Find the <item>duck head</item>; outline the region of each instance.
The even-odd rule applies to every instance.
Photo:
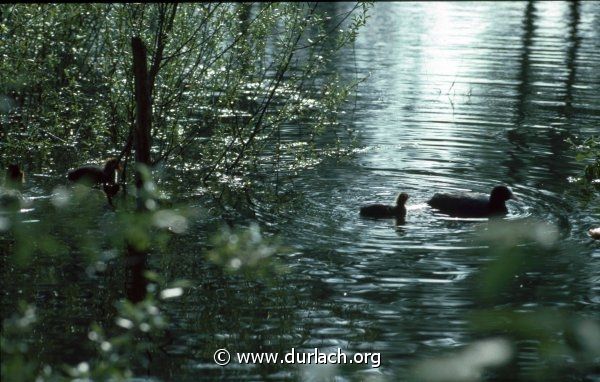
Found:
[[[107,159],[104,166],[104,170],[103,171],[107,180],[111,180],[114,182],[116,181],[118,174],[118,172],[121,172],[123,168],[122,167],[119,160],[116,158],[112,157]]]
[[[408,200],[409,196],[407,193],[401,193],[397,196],[396,201],[396,205],[399,206],[403,206],[406,202]]]
[[[490,196],[490,203],[493,204],[504,204],[504,202],[510,199],[514,199],[514,196],[512,192],[508,187],[504,186],[497,186],[493,188],[493,189]]]
[[[122,171],[122,167],[120,163],[119,159],[112,157],[106,160],[104,167],[105,170],[116,171]]]

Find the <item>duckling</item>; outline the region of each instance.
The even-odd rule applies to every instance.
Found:
[[[478,197],[462,195],[442,194],[436,194],[427,202],[430,206],[447,215],[458,217],[487,217],[507,214],[508,212],[505,202],[510,199],[514,199],[514,196],[509,188],[505,186],[495,186],[492,191],[489,198],[483,197]]]
[[[403,221],[406,215],[406,211],[405,204],[409,197],[409,195],[405,193],[401,193],[396,197],[396,206],[379,204],[374,204],[368,205],[361,207],[360,212],[360,216],[364,217],[375,218],[395,218],[399,220]]]
[[[593,239],[600,240],[600,227],[596,228],[593,228],[588,231],[589,234]]]
[[[116,158],[108,158],[105,163],[104,168],[98,166],[92,165],[83,166],[68,172],[68,180],[76,182],[84,182],[93,185],[99,185],[105,183],[114,183],[118,172],[122,170],[119,160]]]
[[[23,198],[19,190],[22,186],[24,182],[24,173],[17,164],[10,164],[7,169],[4,184],[4,188],[0,187],[0,209],[17,210],[22,207]]]
[[[6,172],[5,181],[6,186],[21,186],[24,182],[24,173],[18,164],[9,164]]]

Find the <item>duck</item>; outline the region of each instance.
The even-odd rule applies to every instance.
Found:
[[[500,185],[493,188],[489,197],[477,197],[464,195],[444,194],[437,193],[428,201],[428,205],[442,213],[456,217],[470,218],[468,217],[479,218],[506,215],[508,212],[505,202],[510,199],[514,199],[514,195],[510,189],[504,185]]]
[[[21,169],[18,164],[9,164],[5,177],[4,187],[0,187],[0,209],[17,210],[22,207],[23,198],[20,191],[24,182],[24,173]]]
[[[122,170],[121,164],[117,158],[108,158],[105,163],[103,168],[95,165],[87,165],[69,171],[67,176],[68,180],[75,182],[82,182],[93,185],[99,185],[107,183],[112,184],[116,183],[117,173]]]
[[[405,204],[409,197],[408,193],[400,193],[396,198],[396,205],[373,204],[364,206],[360,208],[360,216],[364,217],[373,218],[395,218],[400,220],[404,220],[406,215],[406,209]]]
[[[16,187],[20,186],[24,183],[25,179],[25,175],[19,165],[12,163],[14,164],[9,164],[6,173],[5,179],[5,183],[7,186]]]
[[[87,165],[69,171],[67,177],[69,181],[87,184],[93,186],[97,186],[102,185],[103,190],[107,197],[109,205],[114,209],[112,199],[118,192],[120,188],[119,184],[117,183],[118,173],[123,170],[120,161],[116,158],[108,158],[105,162],[104,167],[101,167],[93,165]]]
[[[589,234],[592,239],[600,240],[600,227],[596,227],[598,228],[593,228],[588,231]]]

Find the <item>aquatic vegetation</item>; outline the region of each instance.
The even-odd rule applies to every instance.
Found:
[[[572,139],[567,140],[576,151],[576,157],[577,161],[583,162],[585,166],[581,177],[572,179],[574,181],[582,185],[596,190],[600,190],[600,137],[592,136],[576,144]]]

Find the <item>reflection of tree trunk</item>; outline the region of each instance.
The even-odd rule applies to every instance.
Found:
[[[569,46],[567,51],[566,64],[568,75],[565,86],[566,87],[564,112],[567,116],[571,114],[572,110],[573,94],[573,86],[575,82],[576,72],[576,57],[580,42],[577,29],[580,17],[579,2],[575,1],[570,4],[571,13],[570,11],[570,22],[569,20],[570,31],[568,40]]]
[[[535,27],[534,18],[534,5],[533,1],[528,1],[523,19],[522,54],[521,52],[520,69],[517,79],[519,83],[516,96],[517,100],[514,127],[506,131],[508,141],[515,147],[510,149],[507,155],[509,159],[503,161],[507,168],[509,177],[516,181],[523,181],[523,175],[521,171],[524,168],[525,164],[518,154],[518,150],[529,149],[528,137],[527,132],[523,130],[523,123],[526,116],[527,104],[527,100],[531,87],[529,79],[530,65],[530,59],[532,47],[532,43]]]
[[[140,37],[133,37],[131,41],[133,53],[133,65],[135,84],[136,116],[137,122],[133,137],[133,143],[135,150],[136,165],[150,165],[151,115],[152,110],[147,65],[147,51]],[[141,248],[133,243],[128,243],[126,263],[127,271],[127,298],[133,302],[138,302],[144,299],[146,291],[147,282],[143,275],[147,259],[147,248]],[[142,175],[138,169],[136,173],[137,205],[138,212],[143,212],[145,208],[144,193],[142,192],[143,182]]]
[[[566,52],[565,63],[566,70],[568,74],[564,85],[565,89],[564,104],[562,108],[559,108],[559,113],[567,119],[571,118],[573,111],[573,91],[576,75],[576,57],[580,42],[577,31],[580,16],[579,7],[579,3],[575,1],[570,4],[569,29],[566,34],[568,47]],[[566,151],[570,150],[570,144],[566,141],[573,138],[574,133],[567,123],[566,129],[559,128],[549,130],[550,150],[555,158],[560,158]],[[548,163],[549,171],[557,178],[565,178],[569,173],[569,165],[563,160],[553,160]],[[561,226],[571,227],[565,217],[565,221],[560,222]]]
[[[517,127],[522,124],[525,117],[526,104],[528,95],[530,90],[529,76],[530,66],[530,60],[532,41],[534,30],[534,5],[533,1],[529,1],[527,5],[524,20],[523,49],[521,57],[521,69],[519,75],[518,99],[517,118]]]

